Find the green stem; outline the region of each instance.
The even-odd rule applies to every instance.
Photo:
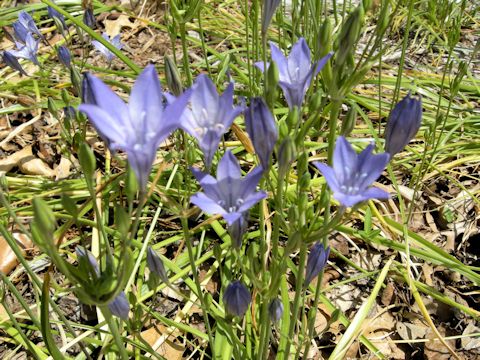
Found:
[[[189,259],[190,266],[191,264],[192,275],[194,279],[198,294],[197,295],[200,301],[203,316],[209,339],[209,343],[212,355],[212,359],[215,359],[214,346],[214,342],[208,316],[208,309],[206,305],[197,271],[195,264],[195,258],[190,238],[190,232],[188,227],[188,223],[187,219],[183,216],[181,216],[181,222],[184,235],[184,239],[187,247]]]
[[[183,55],[182,59],[183,63],[184,71],[187,77],[187,85],[188,87],[192,85],[192,75],[190,69],[189,59],[188,52],[188,47],[186,35],[186,28],[185,23],[182,22],[179,24],[180,28],[180,33],[182,45],[182,49]]]
[[[342,98],[333,100],[331,109],[330,114],[329,123],[328,146],[328,163],[332,166],[333,153],[335,145],[335,140],[336,132],[338,117],[340,110],[342,102]]]
[[[296,280],[295,295],[290,325],[285,352],[284,359],[288,360],[289,358],[290,349],[296,326],[299,309],[300,305],[300,301],[303,296],[303,287],[304,273],[306,262],[307,248],[307,244],[303,242],[300,248],[299,262],[297,275]]]
[[[128,360],[129,358],[126,348],[125,348],[123,340],[119,331],[118,327],[109,310],[107,306],[100,306],[101,311],[103,315],[106,320],[119,352],[119,355],[122,360]]]

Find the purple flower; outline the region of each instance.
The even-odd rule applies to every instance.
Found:
[[[59,46],[57,49],[58,57],[60,61],[65,67],[70,68],[71,66],[71,55],[67,47],[63,46]]]
[[[262,175],[263,169],[259,166],[242,178],[240,166],[232,153],[228,150],[218,164],[217,173],[217,179],[192,167],[192,172],[205,191],[194,194],[191,198],[191,202],[207,213],[212,214],[221,214],[229,226],[230,230],[234,233],[233,239],[234,246],[239,247],[241,244],[241,236],[246,228],[246,217],[250,208],[268,195],[263,191],[256,192],[256,187]]]
[[[228,285],[226,289],[223,297],[223,301],[225,305],[226,312],[231,315],[242,317],[245,313],[250,305],[251,299],[251,295],[247,288],[239,281],[234,281]]]
[[[118,317],[124,320],[128,320],[129,308],[129,304],[124,291],[121,291],[113,301],[108,304],[108,307],[110,311],[113,315]]]
[[[229,128],[235,119],[243,110],[242,106],[233,107],[233,83],[231,83],[220,97],[215,86],[208,76],[202,74],[198,76],[192,88],[191,104],[191,108],[187,108],[181,120],[181,127],[192,136],[197,139],[200,147],[204,154],[206,167],[209,168],[222,136]]]
[[[115,54],[114,54],[106,47],[101,43],[93,39],[92,43],[99,52],[103,54],[106,58],[108,62],[110,62],[115,58]],[[120,34],[116,35],[115,37],[111,38],[105,33],[103,33],[102,36],[106,41],[110,43],[116,48],[120,50],[123,46],[123,45],[120,41]]]
[[[18,40],[24,43],[26,42],[27,34],[29,33],[33,33],[37,35],[41,38],[43,37],[30,14],[24,11],[21,11],[18,16],[18,20],[12,24],[14,30],[15,36]]]
[[[396,154],[402,151],[405,147],[416,134],[420,128],[422,117],[422,105],[420,97],[413,97],[409,92],[401,101],[397,103],[390,114],[385,131],[386,151],[392,157]]]
[[[148,247],[147,252],[147,263],[149,270],[165,283],[168,284],[169,282],[166,270],[165,269],[164,265],[161,259],[155,251],[150,247]]]
[[[39,64],[36,54],[37,55],[38,50],[39,40],[37,40],[33,37],[32,33],[28,33],[25,40],[25,44],[19,43],[21,42],[16,42],[16,47],[17,45],[18,50],[11,50],[10,53],[18,58],[23,58],[29,60],[38,66]]]
[[[277,46],[270,42],[272,60],[277,64],[279,71],[279,84],[282,89],[289,107],[291,110],[296,106],[301,107],[306,92],[314,76],[318,74],[333,54],[334,53],[330,53],[315,63],[311,65],[310,50],[304,38],[300,38],[293,46],[290,54],[287,59]],[[263,62],[257,62],[256,65],[262,72],[265,71]]]
[[[316,162],[314,164],[321,172],[333,193],[334,198],[339,201],[342,206],[347,207],[352,207],[361,202],[371,199],[385,199],[389,198],[389,194],[383,190],[375,187],[371,187],[372,183],[380,176],[390,158],[389,153],[384,153],[375,155],[372,153],[374,146],[372,143],[359,154],[356,153],[350,144],[343,136],[339,136],[336,143],[333,159],[333,168],[322,163]]]
[[[65,19],[63,15],[53,8],[49,6],[48,5],[47,10],[48,16],[53,20],[57,19],[63,28],[62,30],[67,28],[65,21]]]
[[[272,154],[275,144],[278,138],[278,130],[273,116],[263,99],[259,98],[252,98],[251,101],[250,107],[245,110],[245,117],[246,129],[253,144],[256,152],[260,160],[260,164],[264,169],[268,169],[271,154]]]
[[[329,256],[330,250],[329,246],[325,251],[323,244],[318,242],[313,245],[310,251],[307,262],[305,278],[305,286],[308,286],[310,283],[320,272],[326,265]]]
[[[2,54],[3,61],[9,66],[15,70],[19,71],[20,73],[24,75],[28,75],[24,70],[20,64],[17,59],[12,53],[8,51],[4,51]]]
[[[284,307],[282,302],[280,298],[276,298],[270,303],[269,308],[269,313],[270,319],[273,323],[277,323],[281,318],[283,314],[284,310]]]
[[[165,107],[161,86],[154,65],[148,65],[138,77],[131,92],[129,104],[127,104],[99,79],[87,73],[82,95],[84,103],[79,106],[79,110],[87,114],[100,135],[105,139],[111,151],[122,150],[127,153],[129,163],[136,175],[140,188],[145,190],[152,165],[155,159],[157,147],[179,126],[179,120],[190,96],[190,91],[186,92]]]

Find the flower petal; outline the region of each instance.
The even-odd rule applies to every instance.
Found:
[[[350,143],[342,136],[339,136],[337,139],[333,157],[333,168],[339,185],[352,178],[352,174],[356,171],[357,163],[357,155]]]
[[[123,124],[113,117],[105,110],[99,106],[87,104],[81,104],[78,109],[83,112],[86,113],[101,137],[107,140],[111,143],[121,147],[126,146],[126,139],[127,135],[125,130]]]
[[[330,188],[333,192],[339,191],[339,186],[337,180],[335,176],[335,173],[333,169],[327,165],[323,163],[318,162],[314,162],[314,164],[322,174],[324,176],[327,183]]]
[[[222,181],[228,177],[238,179],[241,177],[241,170],[236,157],[232,154],[230,150],[227,150],[221,160],[219,161],[217,169],[217,180]]]
[[[200,192],[191,196],[190,201],[192,203],[196,205],[203,211],[209,214],[218,214],[225,215],[226,213],[225,209],[219,205],[212,199],[205,194],[205,193]]]

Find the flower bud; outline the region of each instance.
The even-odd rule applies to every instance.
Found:
[[[124,320],[128,320],[129,308],[129,304],[124,291],[121,291],[113,301],[108,304],[108,307],[110,311],[113,315],[118,317]]]
[[[3,61],[9,66],[15,70],[19,71],[22,75],[28,75],[24,70],[20,64],[15,56],[8,51],[4,51],[2,55]]]
[[[81,92],[82,103],[86,104],[95,105],[97,104],[91,82],[91,78],[86,74],[88,73],[83,73],[83,77],[82,81]]]
[[[67,28],[64,17],[63,15],[53,8],[49,6],[48,5],[47,10],[48,16],[53,20],[54,20],[57,26],[60,27],[62,32],[63,32],[63,30]]]
[[[279,176],[284,176],[286,173],[290,165],[292,164],[296,157],[296,152],[294,143],[290,137],[291,136],[287,136],[282,142],[278,150]]]
[[[327,262],[330,251],[329,246],[325,251],[323,244],[318,241],[311,249],[307,262],[305,280],[305,286],[308,286],[313,279],[320,273],[325,266]]]
[[[165,283],[168,284],[169,282],[166,270],[165,269],[164,265],[161,259],[155,251],[150,247],[148,247],[147,252],[147,263],[148,267],[152,273]]]
[[[336,53],[336,66],[342,66],[345,62],[349,55],[353,54],[353,47],[357,41],[360,35],[360,31],[364,21],[364,10],[362,5],[360,5],[349,15],[345,22],[342,26],[341,32],[338,39],[338,49]]]
[[[274,118],[268,107],[262,98],[252,98],[250,106],[245,111],[245,120],[247,132],[253,144],[261,165],[264,170],[267,170],[269,165],[271,155],[278,137],[278,132]]]
[[[239,281],[233,281],[226,289],[223,297],[223,301],[225,305],[226,312],[231,315],[236,316],[242,317],[245,313],[249,306],[251,301],[251,297],[250,293],[246,287]]]
[[[59,46],[57,50],[59,60],[66,68],[70,68],[71,66],[71,56],[69,51],[67,47],[63,46]]]
[[[269,308],[269,313],[270,319],[273,323],[277,323],[282,317],[284,311],[284,307],[282,301],[278,298],[276,298],[270,303]]]
[[[94,274],[98,277],[100,276],[100,272],[97,260],[96,259],[91,252],[87,250],[82,246],[77,246],[75,250],[77,255],[77,259],[79,266],[79,268],[84,270],[88,272],[90,274]]]
[[[354,127],[356,122],[357,110],[355,106],[351,106],[347,113],[345,118],[342,122],[341,133],[341,135],[347,137],[352,131]]]
[[[277,8],[280,3],[280,0],[264,0],[263,3],[262,19],[261,26],[261,33],[262,33],[264,37],[266,33],[269,25],[274,14]]]
[[[390,158],[402,151],[405,147],[416,134],[420,128],[422,115],[422,109],[421,98],[418,96],[413,96],[409,93],[394,107],[390,114],[385,131],[385,144],[386,152],[390,153]]]
[[[94,15],[93,10],[90,6],[89,8],[85,9],[83,19],[84,24],[91,28],[91,29],[95,29],[96,27],[96,20]]]
[[[164,60],[165,64],[165,73],[167,85],[170,90],[175,96],[179,96],[183,92],[183,88],[181,78],[178,70],[173,60],[170,56],[165,56]]]

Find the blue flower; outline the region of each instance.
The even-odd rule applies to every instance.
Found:
[[[241,238],[246,228],[246,217],[250,208],[268,195],[263,191],[256,191],[256,187],[262,175],[263,169],[259,166],[242,178],[240,166],[232,153],[228,150],[218,164],[216,179],[211,176],[192,167],[192,172],[203,188],[204,192],[195,193],[191,198],[191,202],[207,213],[212,214],[220,214],[226,220],[233,238],[233,245],[240,248],[241,242]]]
[[[272,60],[277,64],[279,72],[279,84],[282,89],[289,107],[291,110],[296,106],[300,108],[303,102],[305,94],[309,87],[312,80],[321,70],[334,53],[330,53],[315,63],[311,64],[310,54],[310,50],[304,38],[300,38],[293,46],[290,54],[287,59],[275,44],[270,43]],[[262,72],[265,71],[263,62],[258,62],[255,64]]]
[[[250,305],[251,299],[251,295],[247,288],[239,281],[234,281],[228,285],[226,289],[223,297],[223,301],[225,305],[226,312],[231,315],[242,317],[245,313]]]
[[[136,175],[140,188],[145,190],[152,165],[155,159],[157,148],[179,125],[179,120],[184,110],[190,95],[188,91],[168,105],[164,105],[162,90],[154,65],[148,65],[138,77],[131,92],[129,104],[127,104],[99,79],[87,73],[82,96],[85,103],[79,106],[79,110],[86,113],[99,133],[106,141],[111,151],[122,150],[127,153],[129,163]]]
[[[22,43],[26,43],[26,38],[28,33],[33,33],[39,36],[39,38],[43,38],[43,37],[30,14],[22,10],[18,15],[18,20],[12,24],[14,31],[16,39]]]
[[[422,118],[422,107],[421,98],[412,96],[409,92],[401,101],[397,103],[390,114],[385,131],[386,151],[392,157],[403,150],[408,143],[414,138],[420,127]]]
[[[15,70],[19,71],[20,73],[24,75],[28,75],[22,67],[15,56],[9,51],[4,51],[2,54],[3,61],[9,66]]]
[[[261,30],[262,34],[266,34],[268,27],[275,12],[277,8],[280,3],[280,0],[267,0],[263,1],[262,19],[261,26]]]
[[[201,74],[196,80],[192,88],[191,107],[186,109],[182,118],[181,127],[192,136],[196,138],[200,147],[204,154],[206,167],[210,168],[211,162],[220,142],[221,138],[230,127],[234,120],[243,110],[243,106],[233,107],[233,83],[231,83],[220,97],[215,86],[208,76]]]
[[[261,165],[264,169],[268,169],[271,154],[272,154],[275,144],[278,138],[278,130],[273,116],[263,99],[259,98],[252,98],[250,106],[245,112],[245,117],[246,129],[253,144]]]
[[[342,206],[347,207],[352,207],[361,202],[371,199],[386,199],[390,196],[387,192],[375,187],[371,187],[372,183],[380,176],[384,169],[390,158],[389,154],[385,153],[374,155],[372,152],[374,147],[372,143],[358,155],[350,144],[344,137],[340,136],[337,140],[334,152],[333,161],[333,168],[322,163],[316,162],[314,164],[322,173],[325,178],[328,185],[333,192],[334,198],[339,201]]]
[[[93,39],[92,43],[97,50],[102,54],[104,55],[108,62],[111,62],[115,57],[115,55],[106,47],[101,43]],[[120,50],[123,46],[123,45],[120,41],[120,34],[119,34],[114,37],[110,39],[110,37],[105,33],[103,33],[102,36],[106,41],[110,43],[116,48]]]
[[[39,40],[37,40],[33,37],[32,33],[27,33],[25,40],[25,44],[19,43],[21,42],[16,42],[16,47],[17,45],[18,50],[11,50],[10,53],[18,58],[23,58],[29,60],[38,66],[39,64],[37,57],[38,48],[39,44]]]
[[[318,242],[313,245],[310,251],[307,262],[305,278],[305,286],[308,286],[313,279],[319,274],[322,269],[326,266],[330,251],[329,246],[325,251],[323,244]]]

